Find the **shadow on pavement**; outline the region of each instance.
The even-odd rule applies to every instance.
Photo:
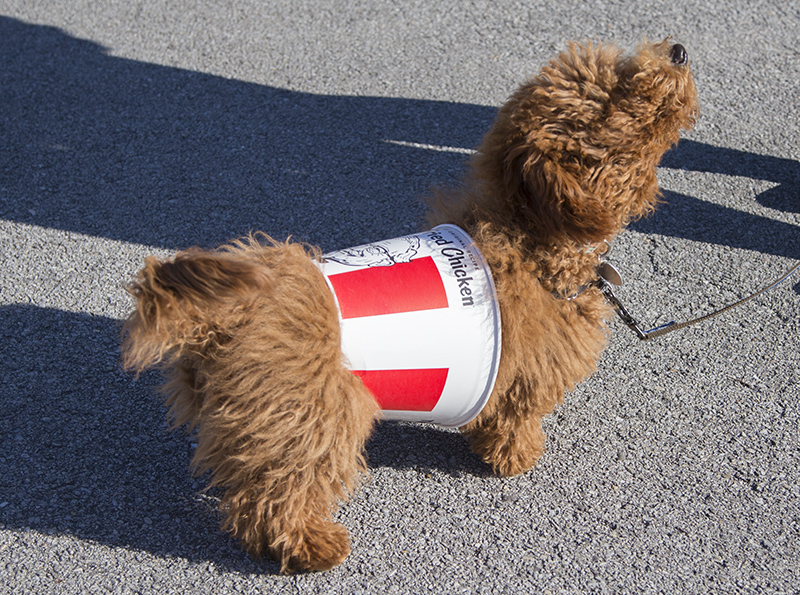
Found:
[[[125,241],[170,248],[216,244],[258,229],[282,239],[289,235],[314,241],[331,237],[327,250],[342,246],[338,243],[372,241],[418,229],[424,218],[420,198],[433,183],[443,183],[462,169],[466,155],[401,146],[396,141],[473,148],[493,118],[494,108],[453,103],[391,98],[312,95],[114,57],[94,42],[74,38],[57,29],[0,17],[0,103],[0,125],[5,145],[0,157],[0,218]]]
[[[430,187],[458,180],[466,165],[464,154],[426,150],[398,142],[473,149],[494,118],[495,107],[397,98],[312,95],[115,57],[94,42],[77,39],[57,29],[0,17],[0,55],[4,66],[0,73],[0,121],[5,147],[0,156],[0,218],[120,240],[170,248],[216,244],[258,229],[280,238],[292,235],[331,249],[394,236],[422,226],[423,207],[419,200]],[[668,206],[651,219],[637,224],[634,229],[796,257],[800,256],[796,227],[671,193]],[[778,185],[756,198],[765,206],[792,212],[800,210],[800,162],[684,141],[664,158],[664,166],[766,179]]]
[[[653,233],[696,241],[711,243],[797,259],[800,259],[800,228],[795,225],[740,211],[682,194],[666,191],[664,197],[665,201],[651,218],[634,223],[630,228],[643,233]],[[773,182],[776,186],[758,195],[755,199],[764,206],[787,212],[800,212],[800,162],[712,146],[694,141],[681,141],[677,147],[665,155],[661,164],[667,167],[753,178]]]
[[[241,572],[276,573],[279,566],[269,561],[255,562],[242,552],[236,542],[220,531],[214,492],[203,494],[207,478],[191,478],[189,468],[193,442],[180,431],[167,432],[166,409],[157,391],[159,375],[146,373],[137,381],[119,369],[118,337],[121,323],[112,319],[27,306],[0,306],[0,325],[5,331],[0,345],[3,355],[3,381],[0,393],[3,414],[0,418],[0,528],[73,535],[79,538],[152,553],[161,556],[177,556],[193,561],[206,560]],[[380,425],[368,447],[370,465],[481,474],[488,472],[459,434],[441,431],[434,427],[387,423]]]

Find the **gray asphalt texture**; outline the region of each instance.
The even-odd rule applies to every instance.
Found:
[[[731,314],[667,337],[642,344],[618,321],[598,370],[547,419],[548,451],[534,470],[514,479],[497,478],[470,452],[460,434],[424,425],[384,423],[368,446],[372,479],[337,514],[352,533],[353,555],[331,572],[281,576],[275,563],[252,561],[218,528],[217,495],[187,473],[193,438],[167,429],[155,373],[135,380],[118,369],[118,328],[130,305],[122,287],[150,253],[164,255],[191,245],[211,246],[255,229],[309,241],[329,250],[402,235],[423,225],[422,197],[432,185],[453,183],[507,94],[572,40],[612,40],[631,51],[641,39],[672,35],[689,50],[703,109],[699,126],[666,157],[659,172],[666,203],[655,216],[634,225],[614,243],[612,259],[627,280],[619,295],[639,318],[652,324],[704,314],[767,284],[800,259],[800,50],[800,7],[796,1],[622,2],[615,0],[508,1],[249,0],[227,3],[154,0],[0,0],[0,593],[35,593],[800,593],[800,357],[798,347],[800,280],[797,276]]]

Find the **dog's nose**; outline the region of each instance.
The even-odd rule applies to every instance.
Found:
[[[686,51],[684,47],[679,44],[674,44],[671,49],[671,61],[676,65],[682,66],[686,64],[688,59]]]

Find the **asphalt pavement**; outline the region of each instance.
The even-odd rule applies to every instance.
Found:
[[[217,495],[188,473],[192,436],[168,431],[156,373],[135,379],[119,370],[119,324],[131,306],[123,288],[149,253],[163,256],[192,245],[211,246],[254,230],[305,240],[330,250],[393,237],[421,228],[425,213],[420,199],[431,186],[453,183],[508,93],[573,40],[609,40],[631,51],[641,40],[671,36],[687,48],[700,93],[701,117],[697,127],[665,158],[658,174],[667,202],[653,217],[635,224],[615,241],[611,259],[627,280],[619,294],[636,316],[650,325],[702,315],[768,284],[800,260],[800,6],[796,1],[622,2],[618,0],[507,1],[243,0],[233,3],[180,0],[0,0],[0,594],[141,593],[453,593],[800,593],[800,274],[735,311],[669,336],[642,343],[618,321],[598,369],[547,420],[548,450],[535,470],[513,479],[497,478],[470,452],[460,434],[426,425],[383,423],[368,446],[371,478],[336,515],[352,533],[353,555],[332,572],[282,576],[273,562],[251,560],[218,528]]]

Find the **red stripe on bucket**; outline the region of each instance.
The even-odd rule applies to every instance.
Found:
[[[343,319],[445,308],[449,307],[443,283],[436,265],[432,257],[424,257],[405,263],[399,263],[389,266],[375,266],[359,270],[331,275],[328,278],[336,294]]]
[[[449,370],[445,367],[435,369],[387,370],[355,370],[351,372],[359,377],[367,389],[373,394],[381,409],[399,411],[417,411],[428,412],[433,410],[442,395]]]

